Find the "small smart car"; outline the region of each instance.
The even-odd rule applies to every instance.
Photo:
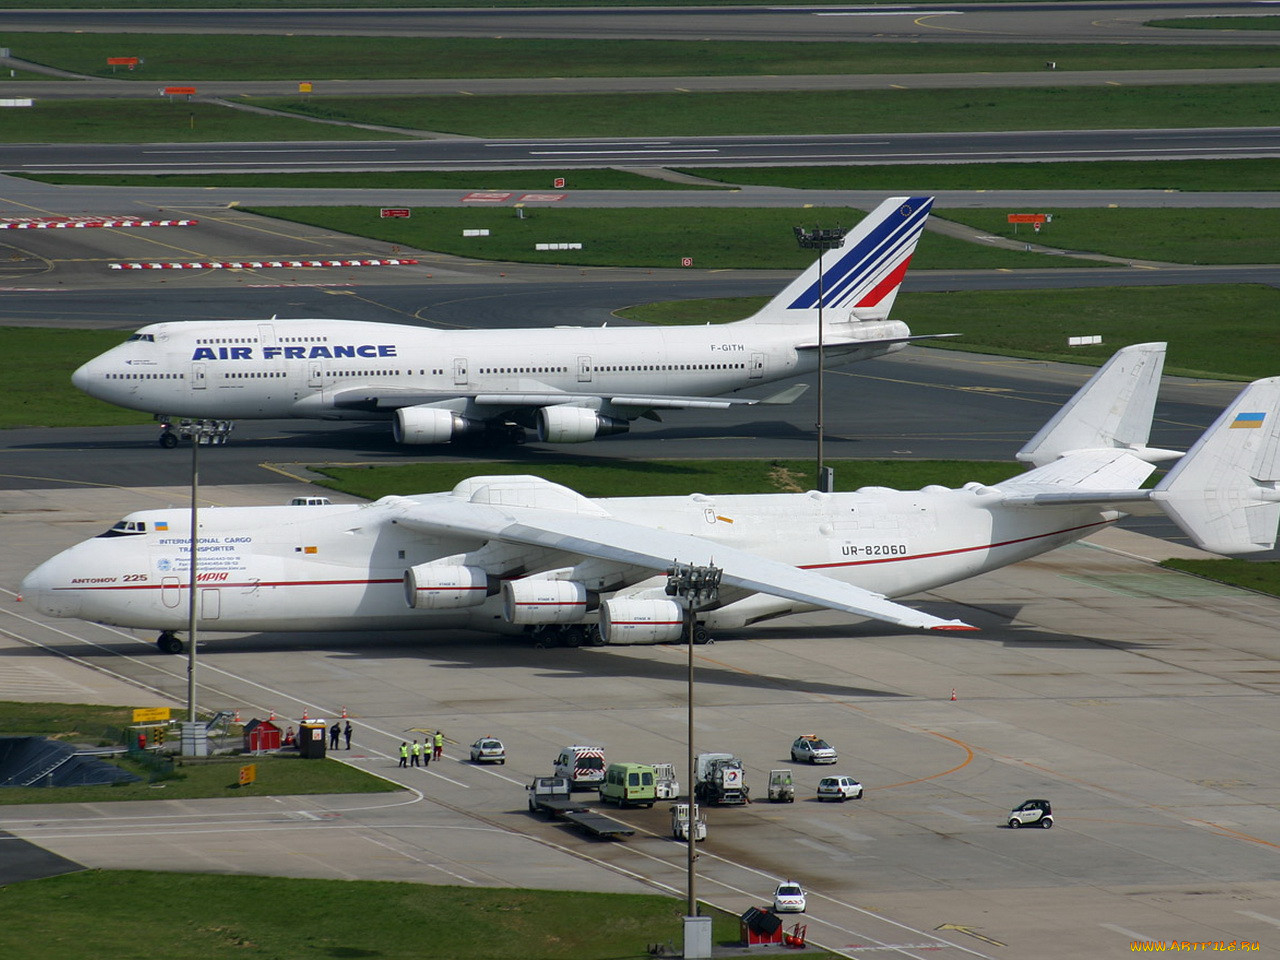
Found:
[[[1008,821],[1009,828],[1016,829],[1026,826],[1036,826],[1046,829],[1053,827],[1053,818],[1050,801],[1042,799],[1032,799],[1024,802],[1011,811]]]

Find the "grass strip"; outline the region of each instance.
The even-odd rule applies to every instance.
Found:
[[[242,98],[244,102],[304,116],[481,137],[556,138],[651,136],[774,135],[964,132],[1117,128],[1267,126],[1280,124],[1280,84],[1208,84],[1183,86],[1131,86],[939,90],[620,94],[579,94],[552,96]]]
[[[295,754],[234,756],[178,760],[171,775],[150,783],[151,771],[126,757],[107,760],[142,777],[143,781],[103,786],[85,786],[50,788],[7,787],[0,791],[0,805],[7,805],[165,800],[390,792],[403,789],[400,785],[366,773],[332,759],[303,759]],[[250,785],[240,788],[238,781],[239,768],[251,764],[256,766],[256,781]]]
[[[866,213],[848,208],[661,208],[631,209],[547,207],[523,208],[523,217],[510,207],[423,208],[407,219],[382,219],[377,207],[274,207],[243,205],[241,209],[269,217],[300,222],[410,248],[488,260],[590,266],[679,267],[687,256],[696,269],[750,268],[803,270],[815,260],[815,252],[798,247],[794,233],[795,226],[854,226]],[[917,269],[961,269],[1099,266],[1096,262],[982,246],[926,231],[913,261]],[[582,250],[535,250],[539,243],[582,243]],[[489,229],[488,237],[462,237],[467,229]]]
[[[950,209],[945,212],[946,219],[966,224],[988,234],[1071,250],[1085,250],[1125,258],[1191,264],[1280,264],[1280,209],[1173,209],[1163,208],[1136,210],[1121,208],[1073,209],[1030,211],[1052,213],[1052,222],[1044,224],[1037,235],[1027,224],[1008,224],[1006,213],[1023,211]]]
[[[684,902],[679,899],[654,895],[593,893],[369,881],[314,880],[279,877],[95,870],[5,886],[5,923],[0,926],[0,953],[13,960],[81,960],[87,955],[110,957],[163,957],[167,960],[218,960],[235,957],[294,958],[378,958],[382,960],[489,960],[499,956],[528,960],[644,960],[649,943],[680,943]],[[738,917],[702,905],[703,915],[712,915],[714,942],[738,944]]]
[[[600,168],[563,170],[554,174],[543,169],[468,171],[368,171],[359,173],[359,188],[366,189],[493,191],[631,190],[712,190],[731,189],[728,185],[684,183],[620,170]],[[209,186],[246,188],[284,186],[303,189],[349,189],[353,186],[351,172],[302,172],[276,174],[171,174],[149,175],[107,174],[17,174],[42,183],[111,186]],[[562,176],[566,183],[561,188],[554,185],[555,176]]]
[[[816,489],[815,464],[807,460],[609,460],[552,453],[516,461],[465,461],[431,462],[382,467],[318,467],[327,487],[371,500],[390,495],[406,495],[447,491],[461,481],[473,476],[535,474],[549,481],[564,485],[588,497],[651,496],[684,496],[696,492],[710,495],[801,492]],[[884,486],[912,490],[932,483],[958,487],[968,482],[994,483],[1023,472],[1019,464],[978,461],[942,461],[834,460],[826,463],[835,469],[836,490],[849,491],[865,486]]]
[[[1278,375],[1280,335],[1273,320],[1280,310],[1280,290],[1264,285],[1205,285],[1201,286],[1133,287],[1014,291],[903,292],[895,305],[894,316],[909,323],[914,333],[962,333],[962,338],[932,342],[930,349],[951,349],[1052,361],[1099,365],[1124,345],[1162,340],[1169,343],[1165,373],[1170,375],[1249,380]],[[768,298],[728,298],[646,304],[617,311],[627,319],[661,324],[730,322],[755,312]],[[1067,337],[1102,335],[1102,344],[1067,348]]]
[[[1169,559],[1162,562],[1161,566],[1226,584],[1273,595],[1280,596],[1280,561],[1264,561],[1228,558],[1218,559]]]
[[[1247,30],[1266,30],[1271,31],[1280,30],[1280,17],[1274,16],[1259,15],[1253,16],[1191,17],[1146,21],[1146,26],[1165,28],[1222,31]]]
[[[145,423],[151,419],[147,414],[116,407],[88,396],[72,386],[70,376],[78,366],[127,339],[128,334],[120,331],[100,331],[76,329],[0,327],[0,354],[6,358],[6,374],[9,379],[10,393],[5,403],[0,405],[0,428],[68,426],[108,426]]]
[[[924,193],[946,190],[989,190],[997,186],[1003,190],[1135,190],[1240,192],[1272,190],[1280,178],[1280,159],[1243,159],[1239,160],[1120,161],[1045,163],[868,165],[860,166],[683,168],[675,172],[708,179],[708,184],[684,183],[612,169],[565,169],[565,187],[553,187],[554,175],[542,170],[438,171],[371,171],[360,176],[362,187],[381,189],[455,189],[468,191],[525,190],[640,190],[729,189],[737,185],[756,185],[811,190],[883,190],[889,193]],[[349,188],[352,176],[343,172],[299,172],[284,174],[192,174],[168,175],[16,174],[35,181],[54,184],[122,186],[183,186]]]
[[[684,168],[677,171],[723,183],[823,190],[884,190],[896,193],[916,193],[947,190],[1097,190],[1230,191],[1271,191],[1280,180],[1280,160],[1270,158],[1230,160],[1111,161],[984,164],[980,163],[783,167]]]
[[[856,42],[600,40],[501,38],[449,38],[358,36],[180,35],[138,32],[114,34],[72,33],[13,33],[5,38],[22,60],[77,73],[143,83],[158,81],[255,80],[448,79],[551,77],[775,76],[856,74],[1044,72],[1046,60],[1055,61],[1058,71],[1266,67],[1273,64],[1269,51],[1231,46],[1193,46],[1077,44],[927,44]],[[143,62],[133,70],[107,65],[108,57],[139,57]]]
[[[0,118],[0,143],[165,143],[283,141],[405,139],[401,134],[367,131],[344,125],[322,125],[299,118],[264,115],[209,103],[174,100],[38,99],[34,108],[5,110]]]

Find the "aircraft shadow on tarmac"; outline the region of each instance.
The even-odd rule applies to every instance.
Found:
[[[292,634],[266,633],[200,642],[200,653],[207,655],[291,653],[299,657],[324,654],[363,660],[402,661],[419,658],[431,660],[430,670],[514,669],[537,670],[542,677],[565,680],[596,679],[607,676],[685,684],[688,671],[683,657],[663,661],[638,655],[628,656],[626,651],[644,651],[646,647],[596,647],[536,649],[524,638],[441,631],[425,635],[411,632],[386,633],[362,640],[350,634]],[[696,660],[696,684],[736,688],[815,693],[841,698],[901,696],[890,691],[807,680],[787,679],[709,665],[702,659]],[[138,644],[123,639],[86,648],[77,643],[73,654],[83,661],[108,660],[119,654],[140,657]],[[171,657],[154,650],[157,665],[185,665],[186,656]],[[0,651],[0,657],[30,655],[26,650]],[[699,646],[694,649],[698,657],[716,648]],[[50,650],[58,651],[58,644],[47,644]]]

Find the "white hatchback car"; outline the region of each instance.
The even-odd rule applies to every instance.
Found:
[[[817,797],[818,801],[835,800],[842,802],[848,799],[861,799],[863,795],[863,787],[861,783],[849,776],[834,776],[822,778],[819,782],[817,789]]]
[[[793,762],[808,762],[812,764],[819,764],[836,763],[838,758],[836,750],[825,740],[813,735],[804,735],[796,739],[791,746],[791,758]]]
[[[475,763],[483,763],[487,762],[505,764],[505,747],[501,741],[492,737],[482,737],[470,746],[470,760]]]
[[[802,913],[806,912],[806,895],[800,884],[788,880],[778,885],[775,891],[773,902],[774,913],[785,913],[789,912]]]

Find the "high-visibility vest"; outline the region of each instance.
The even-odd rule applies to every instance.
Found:
[[[400,747],[400,754],[401,758],[407,758],[409,754],[409,749],[407,743],[402,743]]]
[[[412,751],[414,756],[421,756],[421,746],[416,740],[412,745]]]
[[[436,747],[442,747],[444,742],[443,734],[438,732],[435,736],[434,742]]]

